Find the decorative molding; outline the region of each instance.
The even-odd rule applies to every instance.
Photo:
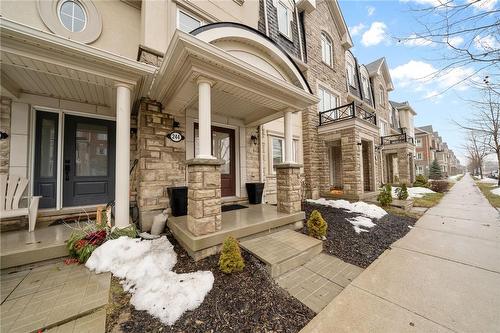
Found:
[[[241,6],[243,5],[245,0],[233,0],[235,3]]]

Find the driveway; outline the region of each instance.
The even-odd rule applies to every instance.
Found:
[[[500,332],[500,217],[498,211],[490,205],[481,193],[470,176],[466,175],[461,181],[457,183],[438,205],[428,211],[405,237],[396,242],[358,277],[300,332]]]

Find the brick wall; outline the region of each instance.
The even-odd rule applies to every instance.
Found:
[[[9,174],[9,165],[10,145],[10,141],[11,107],[11,99],[5,97],[1,97],[0,102],[1,102],[0,109],[0,131],[8,134],[10,138],[0,140],[0,174]]]

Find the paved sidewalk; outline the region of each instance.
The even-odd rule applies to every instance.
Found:
[[[338,296],[304,328],[303,332],[500,332],[500,217],[498,211],[492,207],[482,195],[470,176],[466,175],[443,199],[439,205],[429,210],[406,236],[398,241],[362,273]]]

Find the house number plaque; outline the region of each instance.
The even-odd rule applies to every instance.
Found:
[[[180,133],[176,131],[170,132],[172,133],[167,134],[167,137],[172,141],[177,143],[178,142],[182,141],[184,138],[184,136]]]

